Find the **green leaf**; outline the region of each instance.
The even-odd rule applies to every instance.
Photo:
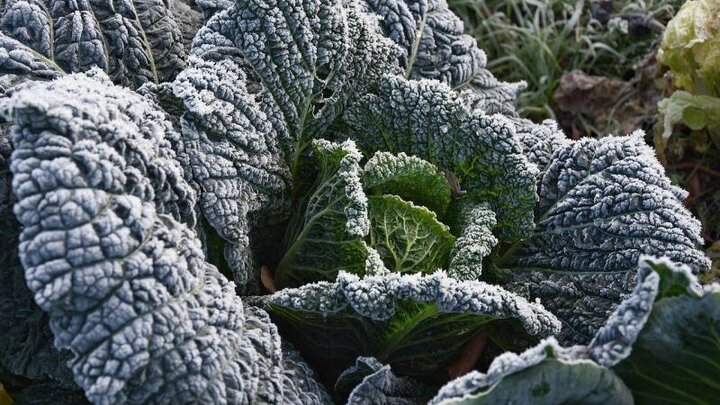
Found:
[[[224,242],[223,255],[242,293],[255,294],[259,289],[259,268],[264,264],[276,262],[277,243],[282,240],[280,229],[290,216],[293,196],[303,192],[305,183],[299,179],[308,167],[304,166],[312,140],[323,136],[344,111],[346,104],[363,95],[381,75],[399,71],[392,44],[375,32],[375,24],[353,5],[337,0],[294,0],[280,1],[248,0],[216,1],[200,1],[205,10],[221,8],[196,34],[187,67],[172,85],[174,95],[181,99],[185,112],[181,119],[184,143],[188,157],[188,172],[201,190],[199,211]]]
[[[441,217],[445,214],[451,198],[451,187],[444,175],[439,172],[436,166],[419,158],[401,153],[395,155],[385,152],[376,152],[365,166],[362,181],[368,195],[393,194],[399,196],[405,200],[428,208]]]
[[[696,277],[685,268],[666,261],[653,261],[648,264],[661,275],[660,292],[648,320],[640,333],[629,357],[616,367],[616,371],[632,391],[637,404],[715,404],[720,396],[720,308],[720,285],[715,284],[701,289],[697,283]]]
[[[720,4],[715,0],[687,1],[676,15],[667,25],[658,54],[658,60],[671,68],[674,82],[676,86],[696,94],[703,94],[715,96],[720,96],[720,26],[717,22],[717,17],[720,13]]]
[[[378,251],[386,266],[390,271],[398,273],[431,273],[440,268],[445,268],[455,239],[450,233],[448,227],[437,220],[435,213],[423,207],[416,206],[393,195],[371,196],[368,201],[370,222],[370,245]]]
[[[668,98],[661,100],[658,104],[660,118],[663,123],[663,139],[669,139],[673,132],[674,125],[678,123],[682,123],[694,130],[701,130],[705,128],[716,128],[720,126],[720,98],[701,95],[694,95],[684,91],[677,91]]]
[[[369,230],[367,199],[363,191],[360,179],[361,171],[359,164],[361,156],[352,141],[337,144],[322,140],[318,140],[313,143],[313,151],[320,169],[317,185],[308,198],[304,206],[304,213],[289,231],[290,236],[288,249],[278,265],[274,277],[278,288],[302,285],[311,282],[323,280],[333,281],[339,269],[364,275],[366,259],[369,255],[367,246],[363,241]]]
[[[549,339],[519,355],[512,353],[505,353],[494,360],[486,374],[475,371],[448,383],[431,402],[431,404],[534,404],[542,405],[569,404],[616,404],[620,405],[633,404],[632,395],[621,379],[610,369],[601,366],[589,360],[584,359],[571,349],[561,348],[553,339]]]
[[[397,153],[402,152],[419,157],[453,173],[461,186],[475,200],[489,203],[497,215],[496,233],[501,240],[513,240],[528,236],[533,228],[533,209],[536,197],[535,166],[529,163],[523,153],[512,124],[499,115],[488,116],[478,110],[472,110],[444,84],[426,80],[414,81],[395,76],[386,76],[378,85],[374,92],[365,96],[347,110],[344,119],[347,131],[343,133],[356,140],[367,153],[383,150]]]
[[[481,328],[486,328],[490,339],[498,339],[509,329],[516,333],[516,337],[530,340],[556,333],[560,327],[559,322],[540,305],[528,301],[498,287],[476,281],[461,282],[448,277],[441,271],[427,276],[418,274],[406,275],[392,274],[363,278],[341,272],[335,283],[320,282],[295,289],[281,290],[269,298],[269,308],[274,319],[289,338],[299,347],[306,358],[335,367],[348,367],[359,355],[376,357],[381,362],[391,365],[394,371],[401,375],[426,376],[441,370],[454,361],[465,343]]]

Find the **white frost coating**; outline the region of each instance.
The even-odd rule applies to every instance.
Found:
[[[654,302],[668,296],[673,296],[679,294],[699,298],[703,296],[704,292],[697,279],[688,266],[675,263],[668,259],[644,255],[639,258],[638,280],[634,290],[628,297],[624,299],[593,339],[588,345],[589,356],[598,363],[607,367],[613,367],[628,357],[632,353],[632,348],[643,329],[653,309]]]
[[[405,77],[413,79],[429,79],[441,81],[454,89],[463,91],[471,104],[489,114],[500,113],[510,116],[517,116],[513,104],[519,92],[525,89],[525,82],[509,83],[498,81],[486,68],[486,54],[478,47],[474,38],[464,34],[463,22],[449,8],[446,0],[362,0],[358,2],[365,12],[378,18],[379,31],[399,46],[401,50],[399,57],[400,63],[405,70]],[[347,4],[353,0],[344,0]]]
[[[348,140],[342,143],[335,143],[324,140],[312,141],[313,155],[319,171],[315,185],[307,194],[288,231],[288,247],[285,254],[276,267],[274,277],[277,288],[295,287],[310,282],[324,280],[334,280],[339,270],[345,270],[364,275],[366,261],[371,253],[363,239],[369,233],[368,201],[362,187],[360,179],[362,172],[359,163],[362,156],[352,141]]]
[[[513,240],[531,235],[533,227],[533,210],[536,200],[536,167],[525,158],[511,122],[499,115],[488,116],[477,110],[471,110],[453,95],[449,87],[437,81],[426,80],[410,81],[397,76],[386,76],[380,82],[376,91],[367,95],[348,109],[343,117],[348,126],[348,136],[355,140],[368,153],[379,151],[402,152],[422,158],[439,167],[453,173],[469,197],[481,202],[487,202],[496,213],[497,226],[495,230],[499,240]],[[445,125],[450,129],[444,133],[440,129]]]
[[[4,3],[0,16],[0,32],[30,48],[27,53],[35,53],[34,59],[45,58],[39,63],[46,64],[52,71],[69,73],[84,72],[96,67],[105,70],[114,83],[138,89],[144,83],[170,81],[185,65],[185,53],[182,42],[182,35],[165,1],[161,0],[129,0],[118,3],[108,0],[81,0],[69,2],[62,0],[11,0]],[[6,67],[0,50],[0,72],[7,73]],[[34,66],[31,72],[10,72],[37,75],[40,67]],[[4,35],[0,47],[5,48],[8,44]],[[16,51],[20,48],[13,44],[9,50]]]
[[[632,347],[643,328],[652,310],[655,299],[657,295],[660,281],[660,275],[652,270],[647,263],[648,257],[643,256],[640,260],[637,283],[633,292],[621,302],[613,313],[588,345],[589,357],[601,365],[607,367],[612,367],[626,358],[632,352]]]
[[[371,247],[366,244],[366,248],[368,252],[368,255],[365,262],[365,274],[369,276],[383,276],[389,274],[390,272],[385,265],[377,250]]]
[[[176,96],[182,99],[188,112],[182,118],[183,133],[193,169],[193,176],[202,189],[201,210],[206,220],[225,242],[225,258],[241,288],[247,292],[257,292],[259,288],[256,259],[250,249],[251,245],[273,245],[279,237],[267,229],[288,219],[292,181],[291,172],[300,166],[299,162],[311,140],[324,134],[348,101],[365,90],[381,73],[395,72],[394,50],[388,41],[376,34],[365,16],[351,6],[343,7],[338,0],[298,0],[278,1],[240,0],[221,12],[217,12],[196,35],[188,68],[178,78],[173,85]],[[355,222],[349,221],[350,232],[361,233],[365,225],[360,214]],[[229,5],[224,2],[216,2],[221,9]]]
[[[451,259],[448,272],[452,277],[461,280],[471,280],[478,279],[482,272],[482,260],[489,255],[494,247],[498,243],[498,239],[491,233],[496,223],[495,214],[487,204],[478,204],[464,207],[461,217],[462,228],[451,253]]]
[[[446,384],[429,403],[433,405],[442,404],[446,405],[463,403],[486,404],[504,403],[521,404],[529,403],[547,405],[562,403],[605,404],[625,405],[632,402],[632,395],[622,381],[611,371],[587,359],[581,348],[562,348],[554,338],[549,338],[520,354],[507,352],[495,358],[486,373],[473,371]]]
[[[516,125],[519,139],[522,145],[524,153],[528,160],[538,166],[541,172],[544,172],[547,166],[552,160],[554,152],[572,143],[558,127],[556,121],[552,120],[545,120],[539,125],[526,120]]]
[[[49,61],[39,58],[35,52],[20,42],[0,32],[0,74],[4,75],[17,75],[28,78],[51,79],[61,76],[63,72],[60,68]]]
[[[268,298],[269,309],[281,329],[285,328],[307,357],[322,363],[348,366],[359,356],[373,356],[393,367],[394,372],[404,376],[426,376],[441,372],[461,354],[463,346],[480,328],[486,327],[499,335],[511,330],[517,335],[544,337],[560,331],[560,322],[539,304],[531,303],[498,287],[475,281],[460,282],[449,277],[441,270],[431,275],[416,274],[359,277],[342,271],[334,283],[322,282],[305,285],[299,288],[281,290]]]
[[[343,272],[339,274],[335,283],[324,282],[307,285],[299,288],[280,290],[269,299],[272,304],[302,311],[338,312],[344,309],[349,309],[367,318],[380,321],[390,319],[395,313],[397,303],[401,301],[424,302],[434,302],[439,310],[446,313],[461,312],[480,315],[487,315],[499,318],[515,318],[522,324],[528,334],[538,336],[545,336],[558,332],[561,326],[558,320],[537,303],[532,303],[499,287],[477,281],[458,281],[448,277],[442,270],[430,275],[413,274],[409,275],[392,274],[385,276],[366,277],[362,279],[355,275]]]
[[[100,404],[145,403],[287,403],[297,396],[299,386],[285,387],[283,377],[285,371],[279,334],[264,311],[250,307],[244,308],[234,286],[206,262],[197,237],[189,227],[173,218],[178,190],[184,190],[182,176],[170,159],[163,154],[163,132],[170,128],[150,103],[128,90],[112,86],[107,78],[97,81],[81,75],[70,75],[53,82],[26,87],[3,101],[2,115],[13,124],[12,136],[15,147],[12,157],[13,191],[16,196],[15,215],[23,227],[18,248],[28,286],[40,308],[48,313],[57,348],[72,350],[71,367],[76,381],[90,401]]]
[[[341,180],[341,186],[345,191],[346,202],[344,212],[347,218],[346,225],[346,229],[349,235],[359,237],[363,237],[367,235],[370,227],[370,223],[367,212],[367,197],[364,193],[360,179],[362,175],[362,171],[359,166],[362,155],[357,148],[356,144],[351,140],[347,140],[339,144],[320,139],[312,142],[316,154],[330,155],[341,154],[343,155],[339,162],[336,172]],[[322,161],[323,170],[329,170],[325,167],[332,166],[330,162]]]
[[[579,140],[566,144],[554,152],[540,177],[539,200],[536,210],[536,228],[531,237],[517,245],[504,266],[511,268],[508,288],[528,289],[532,298],[539,297],[547,307],[568,325],[558,338],[564,344],[587,344],[620,302],[634,287],[638,260],[641,255],[665,256],[674,261],[688,265],[695,271],[707,268],[710,262],[701,250],[700,224],[682,204],[685,192],[672,185],[640,131],[629,136]]]
[[[432,395],[432,389],[411,378],[398,376],[393,373],[390,366],[382,364],[372,357],[360,357],[356,360],[356,364],[352,369],[345,370],[338,380],[342,379],[343,375],[355,377],[360,377],[352,374],[354,368],[358,374],[364,372],[368,372],[350,393],[346,405],[371,405],[380,404],[409,405],[424,404]]]

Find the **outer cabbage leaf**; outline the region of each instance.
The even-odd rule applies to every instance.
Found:
[[[572,143],[557,126],[557,122],[553,120],[546,120],[540,125],[532,123],[527,120],[522,120],[523,122],[516,126],[519,140],[523,148],[523,152],[530,162],[534,164],[539,168],[541,173],[545,172],[548,165],[552,162],[553,154],[558,150]]]
[[[370,225],[368,217],[368,202],[360,182],[361,170],[358,163],[362,157],[352,141],[336,144],[323,140],[313,142],[314,155],[319,164],[318,184],[307,199],[303,215],[296,219],[297,223],[290,231],[289,246],[275,272],[274,279],[278,288],[295,287],[311,282],[322,280],[330,281],[334,280],[339,270],[345,270],[360,274],[365,274],[365,262],[368,256],[368,247],[363,240],[368,233]]]
[[[368,201],[370,222],[369,245],[376,249],[389,271],[396,273],[431,273],[440,268],[447,267],[450,254],[455,239],[450,232],[448,227],[437,220],[435,213],[424,207],[420,207],[405,201],[394,195],[371,196]]]
[[[340,402],[346,402],[352,390],[362,382],[365,377],[374,373],[384,366],[376,359],[372,357],[367,357],[361,356],[356,359],[354,364],[343,371],[338,377],[334,386],[334,393],[340,400]]]
[[[477,281],[459,282],[439,271],[431,275],[391,275],[360,278],[352,274],[341,272],[334,283],[320,282],[293,289],[282,290],[269,297],[269,307],[273,316],[294,340],[309,360],[348,367],[359,355],[375,357],[403,375],[429,375],[448,366],[460,352],[464,343],[481,328],[486,328],[491,340],[499,337],[502,331],[511,329],[520,337],[531,339],[556,333],[560,327],[560,322],[539,304],[529,302],[498,287]]]
[[[207,263],[194,232],[173,218],[174,194],[150,192],[165,190],[175,170],[161,151],[165,123],[152,113],[152,105],[133,92],[109,85],[109,79],[97,81],[81,75],[70,75],[56,81],[20,91],[2,103],[3,116],[13,123],[13,192],[19,198],[14,210],[22,228],[19,249],[27,283],[37,304],[49,314],[56,347],[73,351],[71,365],[75,380],[92,403],[211,403],[286,402],[282,351],[278,333],[265,311],[244,306],[229,282]]]
[[[347,111],[344,118],[349,131],[348,135],[369,153],[380,150],[406,153],[417,156],[453,173],[462,187],[474,199],[489,203],[496,213],[497,226],[496,231],[500,240],[511,240],[529,235],[533,227],[533,208],[535,204],[535,169],[522,154],[522,150],[516,139],[513,126],[499,115],[487,116],[478,111],[472,111],[456,98],[447,86],[439,82],[426,80],[410,81],[397,77],[385,76],[373,93],[364,97]]]
[[[714,0],[686,1],[674,18],[670,21],[663,35],[662,43],[658,52],[658,60],[671,68],[674,82],[677,87],[687,90],[695,94],[702,94],[720,97],[720,25],[717,18],[720,13],[720,5]]]
[[[486,68],[486,57],[484,52],[478,47],[474,38],[463,34],[464,28],[462,21],[449,9],[446,0],[361,0],[360,3],[365,11],[378,17],[380,31],[401,48],[400,61],[401,65],[405,70],[405,77],[413,79],[430,79],[442,81],[455,90],[465,90],[469,98],[475,106],[490,114],[500,113],[512,116],[517,116],[513,105],[518,93],[525,88],[525,83],[507,83],[498,81]]]
[[[647,259],[644,264],[646,272],[655,271],[660,277],[659,292],[651,313],[632,348],[629,357],[616,366],[616,371],[632,391],[636,402],[640,404],[677,403],[710,404],[715,403],[720,395],[717,377],[720,373],[720,286],[716,284],[700,288],[696,278],[688,267],[675,264],[668,260]]]
[[[401,153],[395,155],[385,152],[376,152],[368,161],[364,167],[362,179],[363,185],[369,195],[394,194],[406,200],[425,207],[435,212],[439,217],[443,217],[451,200],[451,187],[444,175],[432,164],[419,158]]]
[[[652,310],[654,301],[658,295],[661,277],[650,269],[647,260],[644,256],[640,259],[637,283],[632,293],[619,304],[613,313],[587,346],[588,357],[603,366],[608,367],[614,366],[626,358],[631,353],[633,345],[648,319]]]
[[[340,376],[335,386],[336,392],[347,404],[357,405],[364,404],[404,404],[408,405],[415,404],[426,404],[435,392],[431,387],[407,377],[398,377],[391,370],[390,366],[384,365],[372,357],[359,357],[353,366],[345,370]]]
[[[311,141],[323,133],[342,111],[346,102],[359,94],[382,73],[395,71],[393,50],[388,41],[377,35],[366,17],[352,7],[344,8],[336,0],[303,0],[281,1],[240,0],[230,8],[216,14],[197,34],[188,68],[179,76],[174,85],[175,95],[183,100],[187,112],[181,121],[194,177],[201,187],[201,208],[205,219],[219,237],[213,243],[224,250],[224,259],[241,288],[248,292],[258,292],[258,268],[266,247],[274,248],[279,237],[276,226],[289,218],[294,179],[302,172],[300,165]]]
[[[136,88],[147,82],[159,82],[171,80],[184,66],[185,53],[183,49],[181,34],[164,0],[124,0],[117,2],[106,0],[83,0],[68,2],[61,0],[10,0],[5,2],[0,17],[0,30],[7,36],[15,39],[29,48],[22,51],[26,54],[33,54],[36,60],[44,60],[47,65],[60,68],[65,72],[83,72],[95,67],[105,70],[115,83]],[[17,51],[17,44],[2,41],[3,52]]]
[[[10,157],[12,150],[9,134],[4,127],[0,133],[0,247],[0,322],[0,366],[15,375],[34,380],[42,380],[50,378],[60,381],[65,386],[73,386],[72,375],[65,363],[70,357],[70,352],[60,352],[52,346],[53,335],[48,326],[48,316],[37,307],[30,292],[26,286],[22,268],[18,254],[18,240],[21,228],[14,215],[13,210],[15,199],[12,193],[12,176],[10,172]]]
[[[495,360],[486,374],[474,372],[451,382],[441,389],[433,403],[557,403],[563,402],[580,403],[633,403],[633,399],[639,403],[689,403],[712,404],[720,393],[714,377],[720,373],[720,344],[717,339],[720,322],[720,285],[701,287],[689,267],[676,264],[667,259],[645,256],[640,259],[637,284],[632,294],[622,302],[588,346],[560,347],[554,339],[548,340],[518,356],[514,354],[503,354]],[[547,363],[551,357],[556,359],[552,364]],[[605,367],[614,367],[614,373]],[[582,380],[588,376],[594,380]]]
[[[506,250],[498,263],[510,269],[505,281],[512,290],[529,290],[531,298],[538,298],[564,322],[564,328],[558,339],[565,343],[587,343],[624,297],[632,291],[639,257],[644,254],[668,257],[672,260],[690,265],[695,271],[709,267],[709,261],[698,247],[701,243],[699,222],[681,205],[686,193],[670,183],[652,150],[644,143],[642,132],[626,137],[609,137],[598,140],[584,139],[564,146],[555,152],[540,178],[539,203],[536,209],[536,228],[531,237]]]
[[[35,52],[20,42],[0,32],[0,75],[16,75],[34,79],[53,79],[63,75],[63,70],[52,61]]]
[[[492,250],[498,242],[497,238],[491,233],[496,223],[495,214],[487,203],[475,204],[466,200],[460,203],[461,205],[459,218],[460,228],[459,236],[455,242],[451,255],[451,259],[448,272],[450,276],[459,280],[471,280],[478,279],[482,272],[483,259],[489,256]]]
[[[620,378],[611,370],[586,359],[574,348],[567,349],[560,346],[553,337],[520,354],[507,352],[494,359],[486,374],[474,371],[445,385],[430,403],[435,404],[542,404],[552,405],[562,403],[583,404],[633,404],[633,398],[630,391]]]
[[[333,402],[329,394],[322,384],[315,379],[315,373],[296,350],[288,342],[283,342],[282,350],[283,356],[284,378],[284,400],[286,403],[299,404],[332,404]]]

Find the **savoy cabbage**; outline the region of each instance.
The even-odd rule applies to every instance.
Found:
[[[687,193],[672,185],[641,134],[570,141],[551,120],[538,124],[519,118],[512,104],[523,83],[503,83],[485,69],[486,57],[442,0],[202,0],[182,12],[205,17],[201,28],[178,18],[178,5],[158,0],[106,1],[15,0],[3,2],[0,12],[0,244],[0,379],[17,402],[170,403],[398,403],[513,402],[650,403],[659,398],[708,404],[718,396],[718,286],[698,286],[695,275],[710,263],[700,250],[700,224],[681,204]]]

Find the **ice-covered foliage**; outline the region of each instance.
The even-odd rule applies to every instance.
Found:
[[[386,40],[376,34],[369,20],[352,6],[344,7],[334,0],[298,0],[268,3],[250,0],[239,0],[230,8],[216,14],[198,33],[194,41],[188,68],[180,74],[172,88],[188,110],[181,120],[193,176],[201,187],[200,206],[206,220],[218,235],[216,243],[223,244],[224,256],[239,285],[252,293],[258,290],[256,271],[257,263],[250,249],[260,250],[279,236],[262,227],[271,227],[288,219],[291,195],[297,175],[302,172],[301,164],[311,141],[324,133],[348,101],[360,94],[382,73],[392,72],[395,68],[392,62],[395,51]]]
[[[492,250],[498,242],[492,231],[496,223],[495,214],[487,203],[475,203],[466,201],[461,206],[458,221],[460,229],[459,236],[455,242],[451,255],[452,259],[449,264],[449,274],[454,278],[464,280],[480,279],[482,270],[482,261],[489,256]]]
[[[164,0],[123,0],[116,2],[108,0],[80,0],[76,1],[52,0],[9,0],[4,2],[0,15],[0,30],[4,35],[1,40],[4,55],[0,55],[0,60],[8,56],[15,62],[10,65],[2,61],[1,66],[5,68],[22,64],[34,75],[55,75],[57,71],[69,73],[87,71],[94,67],[103,68],[115,83],[136,88],[144,83],[170,81],[184,66],[185,52],[183,48],[182,36]],[[3,73],[19,73],[4,69]],[[10,42],[10,37],[18,42]]]
[[[641,132],[625,137],[609,137],[598,140],[588,139],[563,144],[552,155],[539,178],[538,192],[540,199],[535,209],[536,225],[531,236],[506,250],[498,266],[511,270],[504,274],[511,289],[520,290],[527,289],[531,297],[538,298],[566,324],[559,339],[563,342],[587,343],[622,299],[634,286],[638,259],[643,254],[667,257],[674,261],[687,264],[696,271],[707,268],[710,262],[697,247],[701,244],[700,224],[681,203],[687,193],[671,184],[652,149],[645,144]]]
[[[295,215],[287,231],[288,244],[285,254],[276,267],[274,278],[277,288],[296,287],[316,281],[333,281],[340,270],[360,275],[381,275],[389,272],[404,273],[431,273],[440,268],[446,268],[455,238],[447,226],[439,221],[436,213],[417,203],[422,202],[432,206],[439,212],[445,212],[450,201],[450,185],[434,165],[419,158],[380,152],[376,154],[361,168],[359,164],[362,157],[353,140],[337,143],[317,139],[313,144],[313,156],[318,173],[316,183],[298,205],[303,215]]]
[[[334,144],[327,141],[315,141],[313,155],[318,163],[319,170],[317,186],[306,199],[303,216],[298,216],[294,227],[289,232],[289,241],[287,252],[279,263],[275,272],[275,282],[278,287],[297,286],[317,280],[333,280],[340,269],[352,270],[357,273],[364,274],[370,247],[362,240],[369,232],[367,199],[362,189],[359,163],[361,156],[352,142],[341,144]]]
[[[433,387],[421,383],[409,377],[398,377],[392,371],[390,366],[384,365],[372,357],[358,357],[354,365],[343,371],[335,385],[336,395],[346,403],[350,405],[392,404],[403,405],[426,404],[434,393]]]
[[[550,405],[564,403],[599,405],[605,404],[624,405],[633,403],[631,392],[617,375],[612,371],[578,355],[574,349],[561,347],[555,339],[551,338],[543,341],[538,345],[520,354],[508,352],[496,358],[486,373],[473,372],[453,381],[441,389],[431,404],[535,404]]]
[[[694,275],[709,264],[699,249],[701,227],[681,203],[686,194],[671,184],[641,135],[571,141],[550,121],[538,124],[518,118],[511,103],[522,84],[501,83],[485,69],[485,56],[441,0],[200,0],[190,8],[159,0],[7,0],[0,11],[0,379],[17,402],[52,402],[51,392],[75,403],[328,403],[425,402],[451,377],[491,364],[486,373],[472,372],[442,388],[435,401],[651,403],[657,396],[678,402],[711,402],[719,396],[719,286],[698,287]],[[202,12],[206,20],[193,39],[187,60],[180,31],[194,35]],[[190,18],[178,27],[172,14]],[[324,384],[336,385],[332,399]]]
[[[32,79],[52,79],[61,76],[63,73],[61,69],[51,61],[44,58],[25,46],[20,42],[0,32],[0,72],[4,75],[17,75]]]
[[[507,83],[499,81],[485,67],[487,62],[485,53],[480,49],[473,38],[463,34],[463,23],[448,7],[446,0],[357,0],[364,10],[378,19],[380,32],[399,46],[401,50],[399,59],[406,78],[417,79],[430,79],[440,81],[458,91],[466,91],[473,104],[487,113],[499,113],[515,116],[514,101],[520,91],[525,88],[525,83]],[[353,0],[344,0],[349,4]]]
[[[510,240],[528,236],[533,228],[533,208],[536,196],[535,179],[536,170],[523,155],[512,124],[498,115],[489,116],[477,110],[471,110],[451,92],[449,87],[439,82],[427,80],[414,81],[395,76],[386,76],[380,82],[374,92],[363,97],[345,113],[344,122],[347,127],[347,135],[356,141],[368,153],[379,151],[402,152],[419,157],[453,173],[468,197],[481,202],[487,202],[496,213],[496,230],[501,240]]]
[[[13,122],[12,133],[14,148],[11,165],[16,216],[22,226],[19,249],[26,282],[38,305],[48,313],[57,348],[71,350],[74,379],[93,403],[204,402],[215,403],[282,402],[294,398],[303,398],[301,380],[285,386],[285,368],[279,335],[263,310],[243,306],[232,285],[206,261],[195,234],[187,225],[193,196],[173,159],[165,136],[169,128],[150,103],[131,91],[112,86],[107,77],[95,72],[95,77],[72,75],[45,85],[40,84],[20,90],[2,105],[3,116]]]
[[[720,388],[717,383],[720,370],[720,284],[700,286],[688,266],[678,265],[667,259],[645,260],[641,267],[641,272],[655,272],[660,276],[658,292],[654,305],[645,325],[640,331],[627,358],[615,365],[615,370],[631,390],[637,404],[653,404],[661,402],[711,404],[720,396]]]
[[[4,129],[0,134],[0,247],[0,322],[0,368],[14,375],[36,381],[49,379],[56,380],[56,384],[73,387],[72,374],[65,365],[65,361],[70,358],[70,352],[59,352],[52,344],[53,335],[48,326],[48,316],[35,303],[32,295],[25,284],[24,272],[18,254],[18,241],[21,228],[13,212],[15,198],[12,192],[12,175],[10,171],[10,161],[12,150],[9,134]]]
[[[349,366],[357,356],[373,356],[403,375],[427,375],[449,365],[460,352],[464,343],[482,328],[487,329],[492,337],[502,339],[503,333],[512,330],[527,338],[548,336],[559,331],[560,322],[539,304],[529,302],[501,288],[478,281],[456,281],[441,271],[428,276],[419,274],[360,277],[346,273],[340,273],[335,282],[320,282],[293,289],[280,290],[268,299],[271,313],[282,325],[293,329],[292,336],[307,359]]]
[[[720,345],[717,341],[717,332],[720,327],[720,285],[701,286],[688,267],[668,260],[644,256],[640,260],[638,274],[639,282],[631,295],[623,301],[588,346],[561,347],[553,337],[520,354],[506,353],[495,359],[486,373],[472,372],[447,384],[432,401],[436,404],[477,403],[586,403],[593,404],[616,403],[620,404],[685,403],[711,404],[720,394],[715,379],[720,373]]]

